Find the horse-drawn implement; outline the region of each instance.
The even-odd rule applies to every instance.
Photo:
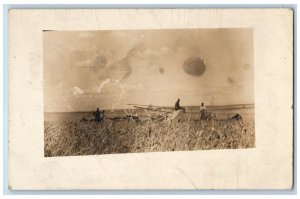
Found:
[[[211,113],[206,111],[202,112],[194,112],[187,110],[183,109],[177,110],[176,111],[174,107],[160,106],[149,105],[133,104],[128,104],[129,108],[124,110],[124,115],[122,116],[112,117],[107,119],[116,120],[129,120],[134,122],[149,121],[165,121],[184,120],[191,117],[195,119],[208,120],[212,119],[211,115],[213,115]]]
[[[149,105],[135,104],[128,104],[128,109],[118,110],[121,111],[111,115],[109,114],[104,117],[104,112],[103,110],[103,115],[102,119],[108,119],[114,121],[126,120],[133,122],[156,121],[158,122],[163,121],[171,122],[174,121],[200,120],[209,120],[216,119],[216,114],[212,112],[207,111],[206,108],[200,107],[200,111],[192,111],[196,109],[187,107],[182,107],[178,110],[176,110],[176,107],[160,106]],[[227,118],[230,119],[240,120],[243,118],[238,114]],[[81,121],[87,121],[84,117]],[[94,119],[91,120],[94,121]]]

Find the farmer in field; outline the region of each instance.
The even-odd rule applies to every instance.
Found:
[[[181,107],[180,104],[180,99],[178,98],[175,104],[175,109],[176,111],[182,109],[183,111],[184,112],[185,112],[185,108]]]
[[[203,102],[202,101],[200,108],[200,119],[202,120],[206,119],[207,113],[206,107],[205,107]]]
[[[96,112],[93,113],[93,114],[95,117],[95,122],[101,122],[103,120],[104,114],[104,110],[102,111],[99,110],[99,108],[97,108]],[[102,117],[101,115],[102,112]]]

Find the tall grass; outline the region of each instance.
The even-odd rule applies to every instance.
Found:
[[[226,149],[249,148],[254,147],[254,122],[230,120],[220,120],[198,121],[188,119],[170,122],[165,121],[159,122],[150,121],[138,122],[134,122],[129,120],[115,121],[105,120],[101,123],[79,122],[45,122],[45,145],[44,152],[46,157],[55,156],[85,155],[102,154],[128,153],[133,152],[175,151],[190,150]]]

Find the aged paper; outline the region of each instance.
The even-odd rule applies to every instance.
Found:
[[[9,185],[11,190],[61,190],[164,189],[291,189],[293,184],[293,108],[293,12],[288,9],[126,9],[105,9],[65,10],[61,9],[22,10],[14,9],[9,11]],[[50,65],[58,59],[64,59],[58,48],[48,46],[60,44],[53,39],[62,37],[52,37],[53,42],[45,39],[45,35],[69,31],[82,31],[84,37],[91,32],[108,30],[112,31],[125,30],[149,30],[175,30],[173,29],[188,30],[225,30],[235,31],[242,30],[250,32],[253,42],[253,65],[254,75],[249,80],[255,93],[249,92],[249,97],[254,98],[255,142],[249,147],[239,147],[205,150],[201,148],[192,151],[179,149],[162,151],[154,150],[150,152],[114,154],[97,155],[72,153],[64,156],[51,152],[49,156],[45,150],[44,124],[50,95],[44,94],[49,83],[55,84],[56,76],[49,76],[52,66],[54,71],[60,66]],[[74,96],[84,94],[80,87],[73,87]],[[74,46],[65,42],[61,48],[71,51]],[[44,54],[46,45],[57,56]],[[202,75],[203,71],[193,72],[188,68],[186,72],[192,75]],[[63,104],[52,99],[51,107],[59,107]],[[239,77],[227,79],[230,85]],[[185,61],[195,63],[195,56]],[[164,73],[165,69],[160,67],[157,72]],[[237,99],[240,93],[236,93],[231,99]],[[163,46],[161,51],[167,51]],[[243,80],[250,77],[243,76]],[[51,99],[56,97],[50,94]],[[250,67],[245,64],[245,69]],[[77,62],[81,63],[77,56]]]

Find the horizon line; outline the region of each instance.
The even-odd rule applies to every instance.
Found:
[[[67,113],[84,112],[93,112],[94,110],[79,110],[77,111],[44,111],[44,113]],[[246,104],[237,104],[221,105],[206,105],[206,107],[215,107],[232,106],[238,106],[251,105],[249,106],[253,105],[253,108],[255,104],[253,103],[248,103]],[[99,109],[102,110],[118,110],[131,109],[129,108],[117,108],[113,109]],[[182,105],[182,107],[195,107],[199,106],[199,107],[202,105]],[[174,107],[172,106],[162,106],[160,107],[165,107],[169,108],[170,107]],[[151,106],[150,103],[149,106]],[[156,106],[158,105],[153,105]],[[95,110],[96,108],[97,108],[96,106]]]

